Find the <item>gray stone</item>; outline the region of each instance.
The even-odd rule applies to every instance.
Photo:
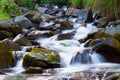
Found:
[[[25,28],[29,28],[33,26],[31,21],[27,18],[24,16],[23,15],[16,17],[14,20],[20,27]]]

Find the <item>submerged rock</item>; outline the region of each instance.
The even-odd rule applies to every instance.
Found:
[[[33,74],[36,73],[34,74],[39,73],[43,73],[43,69],[39,67],[30,67],[26,69],[23,73]]]
[[[36,67],[47,68],[51,68],[60,67],[59,62],[60,62],[60,58],[57,53],[53,52],[52,51],[41,48],[33,48],[31,52],[30,53],[25,55],[23,59],[23,66],[26,67],[31,67],[29,66]]]
[[[15,66],[14,55],[13,57],[12,51],[10,47],[9,45],[8,47],[8,41],[6,40],[2,40],[4,41],[0,41],[0,68],[7,68]]]

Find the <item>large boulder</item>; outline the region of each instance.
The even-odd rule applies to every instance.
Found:
[[[120,63],[119,59],[120,57],[120,45],[119,41],[113,38],[99,38],[101,39],[97,39],[89,41],[86,46],[89,47],[87,46],[92,47],[93,47],[93,51],[94,51],[102,55],[106,60],[108,62]]]
[[[27,18],[24,16],[23,15],[16,17],[14,20],[14,22],[20,26],[20,27],[25,28],[29,28],[33,26],[32,22]]]
[[[17,25],[12,19],[10,20],[6,20],[0,21],[0,30],[9,31],[7,32],[12,32],[14,36],[15,36],[20,33],[22,33],[22,28],[18,26],[20,25]]]
[[[32,46],[32,44],[28,39],[23,36],[25,35],[19,34],[13,39],[13,42],[19,44],[21,46]]]
[[[25,18],[26,17],[31,21],[35,23],[40,24],[40,23],[42,20],[42,15],[39,13],[35,11],[29,11],[29,12],[25,14]]]
[[[23,66],[26,67],[36,67],[47,68],[51,68],[60,67],[59,62],[60,62],[60,58],[57,53],[53,52],[52,51],[41,48],[33,48],[31,52],[25,55],[23,59]]]
[[[7,68],[15,66],[14,55],[13,57],[12,51],[9,45],[8,46],[8,41],[4,40],[2,41],[0,41],[0,68]]]
[[[92,15],[93,17],[92,10],[88,8],[89,9],[76,10],[73,12],[73,16],[74,16],[78,17],[78,21],[88,22],[92,22],[93,20]]]

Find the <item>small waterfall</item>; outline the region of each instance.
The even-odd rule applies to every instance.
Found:
[[[91,53],[87,53],[86,51],[82,53],[79,53],[79,51],[76,55],[72,57],[70,64],[72,65],[75,64],[73,65],[78,64],[92,64],[105,62],[104,58],[99,54],[95,52]]]

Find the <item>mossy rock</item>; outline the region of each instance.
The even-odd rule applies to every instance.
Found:
[[[113,36],[113,38],[118,39],[116,40],[120,41],[120,33],[116,32]]]
[[[104,31],[100,31],[102,30],[98,31],[96,34],[95,32],[94,39],[102,38],[106,38],[113,37],[111,35]]]
[[[105,58],[106,62],[120,63],[120,59],[119,61],[120,55],[120,45],[119,41],[113,38],[102,38],[98,39],[95,39],[88,42],[85,46],[88,47],[92,47],[93,49],[92,50],[100,54]]]
[[[58,54],[52,51],[41,48],[33,48],[31,52],[25,55],[23,59],[23,66],[26,67],[31,67],[29,66],[38,67],[47,68],[58,67],[59,66],[60,58]]]
[[[0,42],[0,68],[6,68],[15,66],[14,55],[12,53],[12,49],[8,46],[8,42],[5,40],[1,41]]]
[[[37,59],[41,59],[46,61],[50,63],[55,63],[60,61],[60,58],[58,54],[49,50],[48,50],[41,48],[33,48],[31,52],[30,51],[30,56],[34,57],[34,55]]]

